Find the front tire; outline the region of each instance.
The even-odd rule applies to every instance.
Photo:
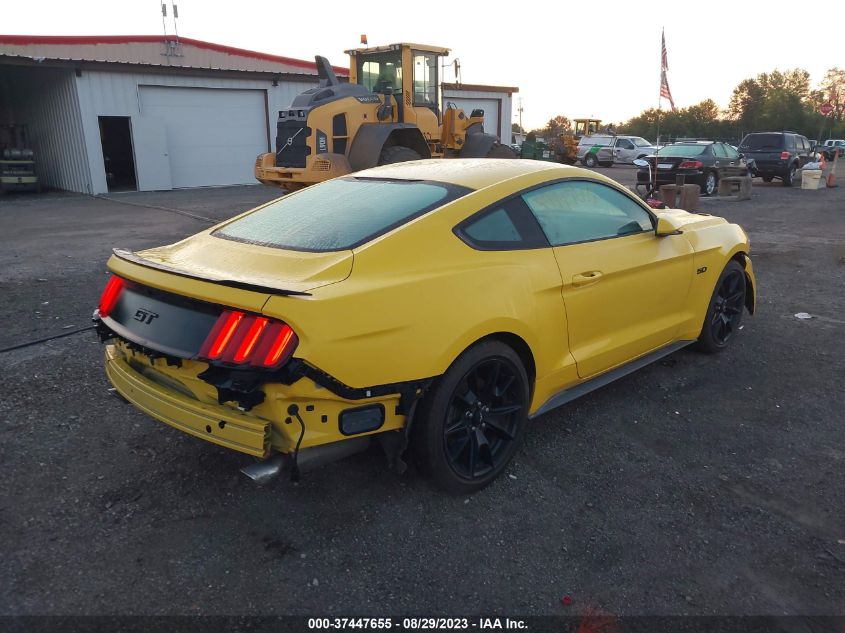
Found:
[[[762,178],[764,182],[768,183],[772,182],[773,178],[773,176],[763,176]]]
[[[423,471],[430,476],[438,487],[454,494],[468,494],[482,489],[502,473],[516,452],[522,439],[529,405],[529,389],[527,373],[519,357],[512,348],[499,341],[486,341],[472,347],[463,353],[437,381],[421,403],[413,429],[412,446]]]
[[[422,159],[421,154],[410,148],[396,145],[383,148],[379,160],[379,165],[385,165]]]
[[[723,270],[717,282],[709,304],[697,345],[700,350],[709,353],[716,353],[725,349],[741,325],[746,293],[746,281],[744,268],[735,260],[731,260]]]

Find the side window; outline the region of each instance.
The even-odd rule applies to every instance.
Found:
[[[713,152],[717,158],[727,158],[728,156],[725,146],[721,143],[713,143]]]
[[[738,159],[739,155],[737,151],[730,145],[724,144],[723,147],[729,159]]]
[[[809,144],[806,138],[802,136],[798,136],[796,139],[796,149],[803,151],[809,150]]]
[[[523,197],[552,246],[556,246],[621,236],[653,230],[651,216],[631,197],[607,185],[589,181],[568,181],[547,186],[525,193]]]
[[[456,228],[456,233],[469,244],[483,250],[515,250],[549,246],[535,220],[521,198],[515,197],[498,204],[466,220]]]
[[[435,54],[414,51],[413,63],[414,104],[431,106],[437,104],[437,68],[436,64],[437,58]]]
[[[634,145],[633,144],[630,140],[626,139],[618,139],[617,143],[617,147],[621,149],[634,149]]]

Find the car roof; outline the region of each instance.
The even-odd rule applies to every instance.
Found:
[[[490,159],[486,158],[466,159],[428,159],[398,163],[367,169],[351,175],[355,177],[437,181],[461,186],[476,190],[527,174],[546,171],[551,172],[548,178],[586,177],[602,180],[608,180],[604,176],[592,171],[558,163],[525,159]]]

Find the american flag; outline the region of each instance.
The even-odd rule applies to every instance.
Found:
[[[662,32],[661,63],[661,74],[660,97],[668,99],[670,103],[672,111],[676,113],[676,110],[669,86],[667,77],[668,61],[665,39],[665,33]]]

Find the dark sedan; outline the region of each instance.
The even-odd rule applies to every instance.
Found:
[[[671,144],[661,148],[657,154],[646,157],[657,177],[657,185],[675,184],[679,176],[683,176],[683,184],[698,184],[703,195],[709,196],[716,192],[719,180],[725,177],[746,175],[747,168],[739,153],[731,146],[725,143],[709,141],[692,141]],[[645,185],[649,183],[650,174],[648,168],[640,168],[637,175],[638,184]]]

